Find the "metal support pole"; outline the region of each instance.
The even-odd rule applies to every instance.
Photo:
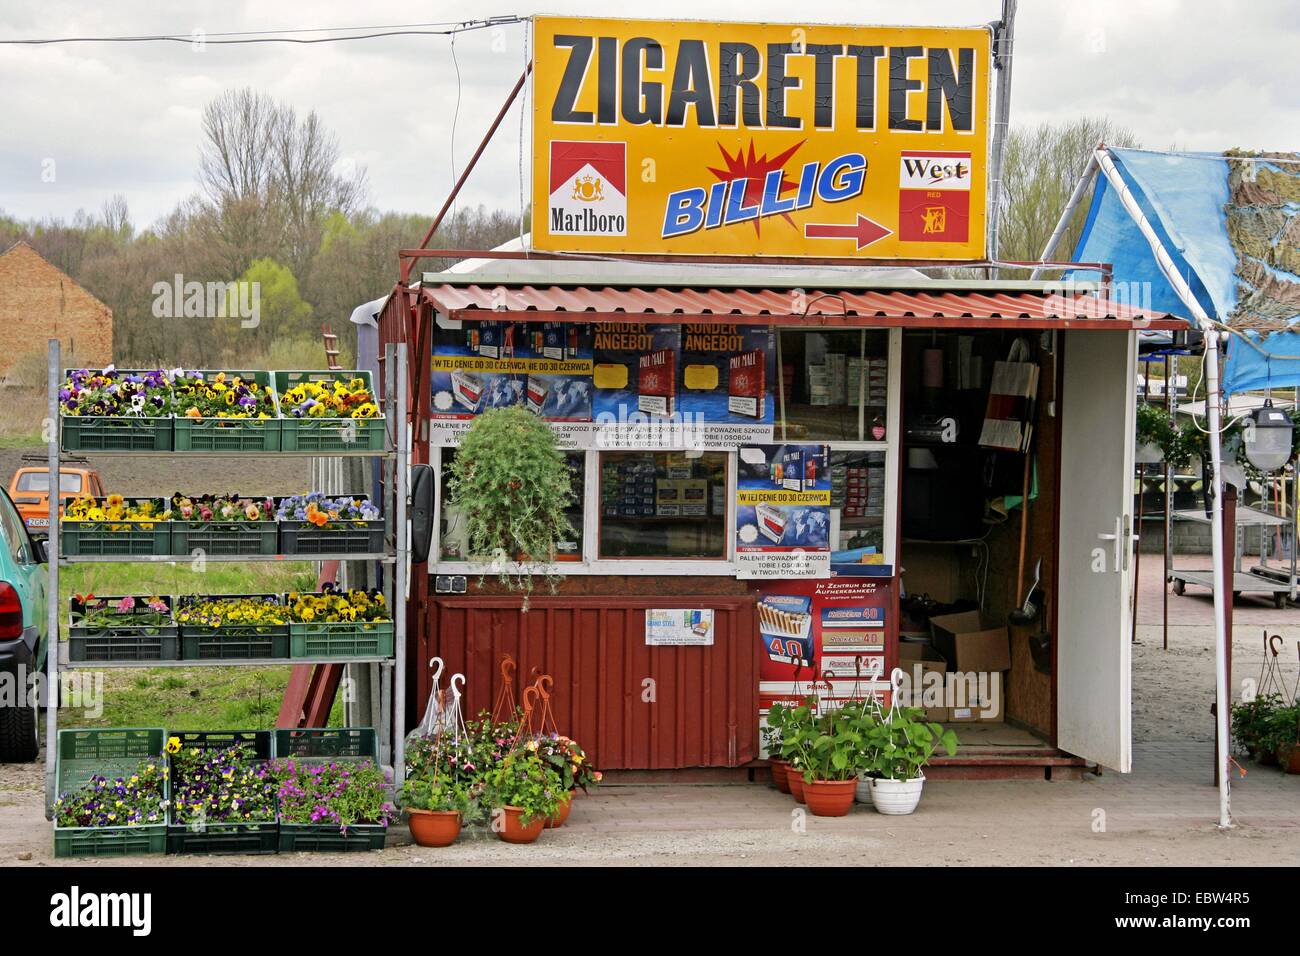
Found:
[[[1213,498],[1211,519],[1214,605],[1216,629],[1216,780],[1219,791],[1219,826],[1226,829],[1233,826],[1230,809],[1230,785],[1227,759],[1229,732],[1230,691],[1228,684],[1228,663],[1223,649],[1230,644],[1231,636],[1228,630],[1229,614],[1228,606],[1232,598],[1231,588],[1225,578],[1226,566],[1230,558],[1225,552],[1222,464],[1219,364],[1220,333],[1207,323],[1205,335],[1208,430],[1212,465],[1211,488]]]
[[[393,752],[394,786],[400,791],[405,772],[404,752],[406,697],[406,675],[408,576],[409,547],[407,540],[407,508],[409,473],[409,439],[407,379],[407,345],[403,342],[396,345],[395,354],[396,386],[396,432],[395,533],[396,555],[394,567],[394,618],[397,640],[395,649],[393,719]]]
[[[997,260],[999,219],[1002,202],[1003,165],[1006,141],[1009,125],[1014,37],[1014,24],[1018,0],[1003,0],[1001,20],[996,26],[996,66],[995,109],[989,179],[989,220],[987,230],[987,258]]]
[[[58,734],[59,675],[58,660],[60,648],[59,633],[60,586],[59,563],[61,546],[60,535],[60,415],[58,397],[61,381],[61,352],[59,339],[49,339],[48,344],[47,375],[48,400],[46,430],[48,436],[47,461],[48,469],[49,527],[47,541],[48,579],[47,583],[46,706],[45,759],[45,798],[47,819],[52,819],[54,802],[57,797],[56,765]],[[32,674],[33,690],[37,689],[36,675]]]
[[[1233,596],[1236,568],[1235,553],[1231,555],[1225,551],[1222,556],[1222,576],[1228,582],[1223,634],[1218,636],[1221,644],[1216,650],[1216,660],[1222,662],[1222,684],[1230,688],[1231,683]],[[1214,784],[1219,786],[1221,776],[1226,778],[1228,773],[1228,757],[1230,753],[1230,743],[1226,729],[1228,721],[1224,699],[1230,699],[1230,690],[1227,694],[1217,695],[1214,710],[1216,718],[1216,755],[1214,771]],[[1222,483],[1222,512],[1223,540],[1236,540],[1239,530],[1236,520],[1238,493],[1235,486]]]
[[[1169,582],[1172,551],[1171,533],[1172,529],[1172,497],[1174,489],[1174,469],[1167,459],[1163,462],[1164,468],[1164,505],[1163,524],[1164,528],[1162,606],[1163,650],[1168,650],[1168,610]],[[1172,356],[1165,355],[1165,396],[1166,412],[1172,426],[1174,420],[1173,401],[1170,373]],[[1177,366],[1175,362],[1172,366],[1176,372]]]

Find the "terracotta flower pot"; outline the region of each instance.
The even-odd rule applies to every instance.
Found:
[[[563,825],[567,820],[570,814],[572,807],[572,791],[564,799],[560,806],[555,813],[545,819],[544,829],[554,829]]]
[[[545,828],[546,818],[541,816],[535,816],[527,826],[522,823],[523,809],[518,807],[506,806],[501,808],[500,823],[494,826],[500,839],[506,842],[518,844],[528,844],[534,842]]]
[[[792,766],[787,769],[787,779],[789,787],[789,791],[796,802],[801,804],[805,803],[805,785],[802,773]]]
[[[806,803],[810,812],[817,816],[835,817],[847,815],[853,804],[857,780],[852,778],[844,781],[830,780],[816,780],[803,784]]]
[[[1289,774],[1300,774],[1300,742],[1290,746],[1289,751],[1286,747],[1280,748],[1277,754],[1278,762],[1284,771]]]
[[[433,811],[418,809],[409,809],[409,825],[412,836],[416,844],[426,847],[447,847],[456,841],[461,829],[461,819],[458,811]]]
[[[790,793],[790,785],[788,779],[788,762],[778,759],[773,759],[770,763],[770,769],[773,782],[779,791],[783,793]]]

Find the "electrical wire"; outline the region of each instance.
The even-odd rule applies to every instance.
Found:
[[[214,45],[227,45],[269,43],[317,44],[398,36],[448,36],[498,26],[525,22],[531,18],[511,15],[474,21],[451,21],[421,24],[378,26],[321,28],[301,28],[289,30],[239,31],[123,36],[86,36],[21,39],[0,39],[0,45],[26,45],[33,46],[88,42],[120,43],[169,42],[192,44],[198,42]],[[274,35],[292,33],[351,32],[360,30],[377,32],[356,33],[352,35],[308,38]],[[446,27],[443,29],[427,29],[427,27]]]
[[[462,80],[456,53],[456,38],[454,34],[451,39],[450,50],[456,78],[456,97],[451,126],[450,135],[451,183],[454,192],[457,180],[455,146],[455,140],[462,94]],[[451,211],[451,221],[454,229],[455,223],[457,194],[453,192]]]

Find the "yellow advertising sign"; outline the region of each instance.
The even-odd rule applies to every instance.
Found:
[[[988,29],[829,26],[536,17],[534,23],[532,244],[539,250],[607,253],[940,259],[981,259],[985,254],[985,214],[992,40]]]

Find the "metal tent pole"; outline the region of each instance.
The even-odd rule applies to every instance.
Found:
[[[1053,232],[1049,238],[1039,259],[1040,264],[1052,260],[1056,249],[1064,235],[1077,207],[1096,177],[1099,167],[1095,153],[1089,159],[1063,211]],[[1038,266],[1030,275],[1031,280],[1038,280],[1044,267]]]
[[[1233,827],[1230,811],[1230,786],[1226,763],[1230,698],[1224,649],[1226,637],[1227,603],[1232,599],[1224,578],[1224,538],[1222,520],[1222,445],[1220,404],[1222,400],[1219,375],[1220,334],[1183,277],[1104,147],[1094,150],[1094,158],[1127,212],[1146,240],[1163,275],[1205,335],[1205,373],[1211,476],[1212,510],[1211,514],[1213,591],[1216,631],[1216,709],[1220,759],[1218,781],[1220,802],[1219,827]]]

